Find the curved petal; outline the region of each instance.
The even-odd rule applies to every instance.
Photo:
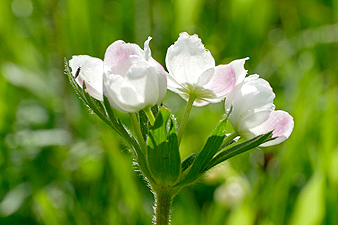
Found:
[[[149,46],[149,44],[152,39],[153,38],[149,36],[147,40],[144,43],[144,52],[145,60],[148,61],[149,65],[155,68],[157,72],[157,73],[162,74],[161,76],[163,77],[164,75],[165,80],[167,80],[167,76],[168,74],[160,63],[158,63],[155,59],[151,57],[151,50]],[[167,81],[165,81],[166,85],[165,89],[167,89]],[[134,63],[138,63],[138,60],[137,62]]]
[[[105,75],[104,80],[104,94],[107,96],[112,107],[124,112],[137,112],[146,107],[152,106],[156,104],[163,99],[166,93],[166,73],[162,71],[159,72],[157,67],[154,67],[152,63],[148,63],[146,60],[142,60],[137,63],[132,65],[124,77],[117,75],[111,74]]]
[[[243,138],[247,140],[252,138],[258,135],[266,133],[274,129],[272,129],[265,132],[261,133],[254,132],[256,127],[257,127],[264,123],[269,117],[272,111],[273,110],[263,110],[265,111],[261,111],[254,113],[243,120],[238,126],[237,133]]]
[[[105,73],[103,77],[103,93],[108,99],[111,106],[116,109],[123,112],[127,112],[123,109],[123,106],[121,96],[121,88],[123,84],[124,80],[125,79],[121,76],[120,75],[108,74]]]
[[[229,93],[225,102],[226,111],[230,110],[231,104],[233,107],[232,112],[229,117],[229,119],[235,130],[237,130],[240,123],[245,119],[256,112],[268,110],[272,110],[276,107],[273,104],[273,100],[275,96],[269,83],[263,79],[260,78],[256,75],[252,75],[247,78],[240,84],[236,86],[234,90]]]
[[[227,65],[233,68],[234,71],[236,76],[236,84],[234,85],[237,85],[242,82],[244,81],[245,77],[247,74],[247,70],[245,70],[244,65],[246,60],[249,60],[249,57],[246,57],[246,58],[234,60],[228,64]]]
[[[210,102],[210,101],[203,99],[196,99],[193,104],[195,106],[200,107],[208,105]],[[188,97],[187,99],[184,99],[188,101]]]
[[[136,62],[140,59],[144,59],[144,53],[142,49],[136,44],[126,43],[122,40],[118,40],[111,44],[107,49],[105,53],[104,62],[104,72],[108,74],[110,73],[114,74],[118,74],[124,76],[124,75],[129,69],[132,64]]]
[[[105,75],[104,80],[104,93],[107,97],[109,101],[111,106],[116,109],[123,112],[136,112],[140,110],[137,108],[141,103],[142,105],[142,100],[132,85],[119,75],[115,75],[109,74],[111,75]]]
[[[76,79],[76,80],[82,88],[83,80],[86,84],[86,92],[96,99],[102,101],[103,99],[102,89],[103,71],[103,62],[101,59],[93,57],[86,55],[79,55],[77,56],[73,56],[71,60],[69,62],[69,66],[71,67],[72,71],[72,75],[75,76],[79,68],[80,68],[79,73]]]
[[[203,73],[200,77],[196,86],[200,86],[204,89],[209,90],[214,94],[213,99],[217,98],[221,100],[220,101],[224,99],[226,95],[227,94],[235,87],[236,79],[236,74],[234,68],[230,66],[226,65],[220,65],[208,70]],[[212,73],[210,73],[211,71],[212,69]]]
[[[152,38],[152,37],[149,36],[148,38],[144,43],[144,52],[145,60],[146,60],[148,61],[151,57],[151,50],[149,46],[149,43]]]
[[[188,83],[191,85],[195,85],[197,82],[200,75],[206,70],[215,66],[215,62],[210,52],[206,49],[197,35],[190,36],[185,32],[181,33],[177,41],[172,45],[168,48],[165,61],[169,74],[172,78],[170,78],[180,84]],[[171,86],[167,87],[171,90]]]
[[[156,104],[164,98],[166,91],[166,73],[159,73],[156,68],[145,62],[141,62],[133,65],[127,73],[125,78],[125,82],[128,82],[134,89],[138,95],[138,103],[135,103],[135,105],[139,105],[139,109],[138,111],[146,107],[152,106]]]
[[[242,122],[239,127],[239,132],[242,137],[246,139],[249,139],[261,134],[264,134],[268,132],[273,130],[272,137],[276,139],[266,142],[260,146],[264,147],[278,144],[286,140],[291,134],[294,127],[294,121],[292,116],[286,112],[281,110],[275,111],[264,111],[258,112],[253,115]]]

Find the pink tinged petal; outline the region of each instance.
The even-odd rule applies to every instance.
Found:
[[[278,144],[284,141],[291,135],[294,125],[294,121],[292,116],[286,112],[281,110],[266,112],[259,112],[255,114],[252,118],[248,118],[248,120],[252,120],[257,119],[260,117],[266,120],[259,124],[250,124],[254,126],[250,127],[249,126],[247,121],[243,121],[243,123],[247,123],[246,125],[247,130],[243,129],[245,126],[240,125],[241,133],[242,137],[248,139],[258,135],[266,133],[273,130],[272,137],[277,139],[267,142],[261,145],[263,147],[274,145]]]
[[[104,71],[105,73],[109,73],[118,74],[124,76],[124,75],[129,69],[132,64],[140,59],[144,59],[144,53],[142,49],[137,45],[136,44],[126,43],[122,40],[118,40],[113,43],[107,48],[104,59]]]
[[[269,129],[274,128],[274,130],[272,134],[272,137],[276,137],[277,138],[273,140],[265,143],[261,145],[263,147],[275,145],[280,143],[286,140],[291,134],[293,130],[294,126],[294,121],[292,116],[286,112],[281,110],[276,110],[278,111],[273,111],[270,115],[269,119],[263,124],[261,125],[264,126],[265,124],[265,130]]]
[[[203,73],[200,77],[196,86],[201,86],[204,90],[208,90],[213,93],[213,97],[210,98],[212,99],[217,99],[217,101],[219,101],[223,100],[228,92],[234,88],[236,80],[236,76],[234,68],[230,66],[226,65],[219,65],[214,68],[210,69],[209,69]]]
[[[244,58],[246,59],[234,60],[230,64],[226,65],[221,65],[214,67],[216,68],[211,68],[207,70],[200,76],[196,85],[195,92],[199,94],[199,98],[204,100],[208,102],[215,103],[222,101],[226,96],[235,86],[239,80],[243,81],[245,76],[247,72],[244,68],[244,63],[249,58]]]
[[[266,122],[268,119],[272,111],[273,110],[264,110],[266,111],[261,111],[254,113],[247,117],[242,121],[241,121],[236,130],[241,137],[247,140],[252,138],[256,136],[265,133],[255,132],[256,127],[258,127],[262,124]],[[265,132],[266,133],[272,130],[274,129],[272,129]]]
[[[242,82],[244,80],[247,73],[247,71],[244,67],[245,61],[249,59],[249,57],[246,57],[246,58],[235,60],[229,63],[228,66],[232,67],[235,72],[236,78],[236,84],[234,85],[237,85]]]
[[[233,107],[232,112],[230,115],[229,119],[236,130],[239,124],[245,119],[253,114],[259,111],[272,110],[276,107],[273,104],[273,100],[275,96],[269,83],[263,79],[257,77],[253,75],[245,79],[244,82],[236,86],[235,89],[230,92],[225,102],[225,108],[227,112],[230,108],[232,104]]]
[[[197,82],[200,75],[206,70],[215,66],[215,62],[210,52],[206,49],[196,34],[191,36],[184,32],[185,33],[181,33],[177,41],[172,45],[168,49],[165,60],[167,68],[169,72],[169,76],[178,83],[182,85],[182,84],[187,83],[194,86]],[[171,89],[170,85],[168,88]]]
[[[71,67],[72,71],[72,75],[75,76],[80,67],[80,71],[76,80],[81,87],[84,81],[86,85],[86,92],[96,99],[102,101],[103,99],[102,89],[103,71],[103,62],[101,59],[93,57],[86,55],[80,55],[78,56],[73,56],[71,60],[69,62],[69,66]]]

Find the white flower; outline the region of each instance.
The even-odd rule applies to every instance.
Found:
[[[82,87],[84,81],[86,86],[85,91],[90,95],[96,99],[102,101],[103,99],[102,89],[103,77],[103,62],[101,59],[92,57],[87,55],[79,55],[77,56],[73,56],[71,60],[69,61],[69,65],[72,70],[72,74],[74,77],[77,76],[76,79],[77,83]]]
[[[209,51],[203,45],[200,38],[196,35],[191,36],[185,32],[182,32],[175,43],[168,48],[165,61],[169,73],[168,78],[168,89],[179,94],[183,99],[187,100],[189,99],[189,95],[194,94],[196,97],[194,104],[196,106],[201,106],[222,101],[226,96],[229,91],[233,89],[235,85],[243,81],[248,71],[244,69],[244,64],[247,58],[235,60],[226,65],[220,65],[215,67],[215,60]]]
[[[104,59],[103,93],[107,97],[112,107],[123,112],[136,112],[159,103],[165,96],[167,88],[167,74],[161,65],[151,57],[151,52],[149,47],[150,37],[144,42],[144,51],[138,45],[124,42],[120,40],[116,41],[107,48]]]
[[[273,130],[272,137],[277,138],[260,145],[263,146],[269,146],[278,144],[284,141],[290,136],[294,126],[293,117],[286,112],[280,110],[274,111],[275,107],[273,103],[275,96],[269,83],[263,79],[257,77],[259,75],[252,75],[244,79],[242,83],[238,85],[229,93],[225,102],[225,107],[226,111],[230,110],[231,106],[233,107],[229,119],[234,129],[239,135],[245,139],[250,139],[258,135],[266,133]]]

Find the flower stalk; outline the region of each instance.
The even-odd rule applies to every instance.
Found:
[[[174,196],[168,191],[164,190],[159,190],[161,191],[156,192],[155,197],[155,206],[154,225],[169,225],[170,223],[170,210],[172,202]]]
[[[133,125],[135,134],[141,148],[143,153],[147,152],[146,151],[146,144],[143,138],[141,129],[140,127],[136,116],[135,113],[129,113],[129,115],[131,119],[132,125]]]
[[[189,99],[186,106],[183,117],[181,121],[181,123],[178,132],[177,136],[178,138],[178,143],[180,144],[181,139],[183,135],[187,122],[192,108],[194,102],[197,96],[194,94],[190,94],[189,97]]]
[[[151,125],[152,126],[153,126],[155,122],[155,118],[153,113],[152,112],[150,107],[146,107],[148,108],[144,108],[143,110],[145,113]]]

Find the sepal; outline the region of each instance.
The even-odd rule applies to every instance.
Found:
[[[275,138],[271,138],[272,134],[273,131],[271,131],[267,133],[262,135],[257,136],[249,140],[236,145],[229,148],[221,152],[211,160],[205,168],[203,172],[205,172],[215,166],[224,161],[237,155],[257,147],[263,143],[274,139]]]
[[[181,167],[179,148],[175,125],[173,120],[171,117],[171,111],[165,107],[161,107],[161,108],[156,118],[154,125],[150,127],[148,135],[147,144],[147,157],[148,161],[149,169],[154,178],[155,182],[163,188],[171,187],[177,180],[180,175]]]
[[[225,130],[228,117],[227,117],[222,120],[221,120],[212,133],[208,139],[201,152],[196,154],[198,154],[197,159],[193,160],[196,155],[191,155],[191,159],[187,159],[188,161],[185,160],[185,167],[191,163],[191,161],[193,161],[192,165],[187,175],[178,183],[174,186],[182,186],[193,182],[199,178],[200,176],[204,171],[204,169],[210,161],[218,151],[221,146],[226,134],[226,130]]]

